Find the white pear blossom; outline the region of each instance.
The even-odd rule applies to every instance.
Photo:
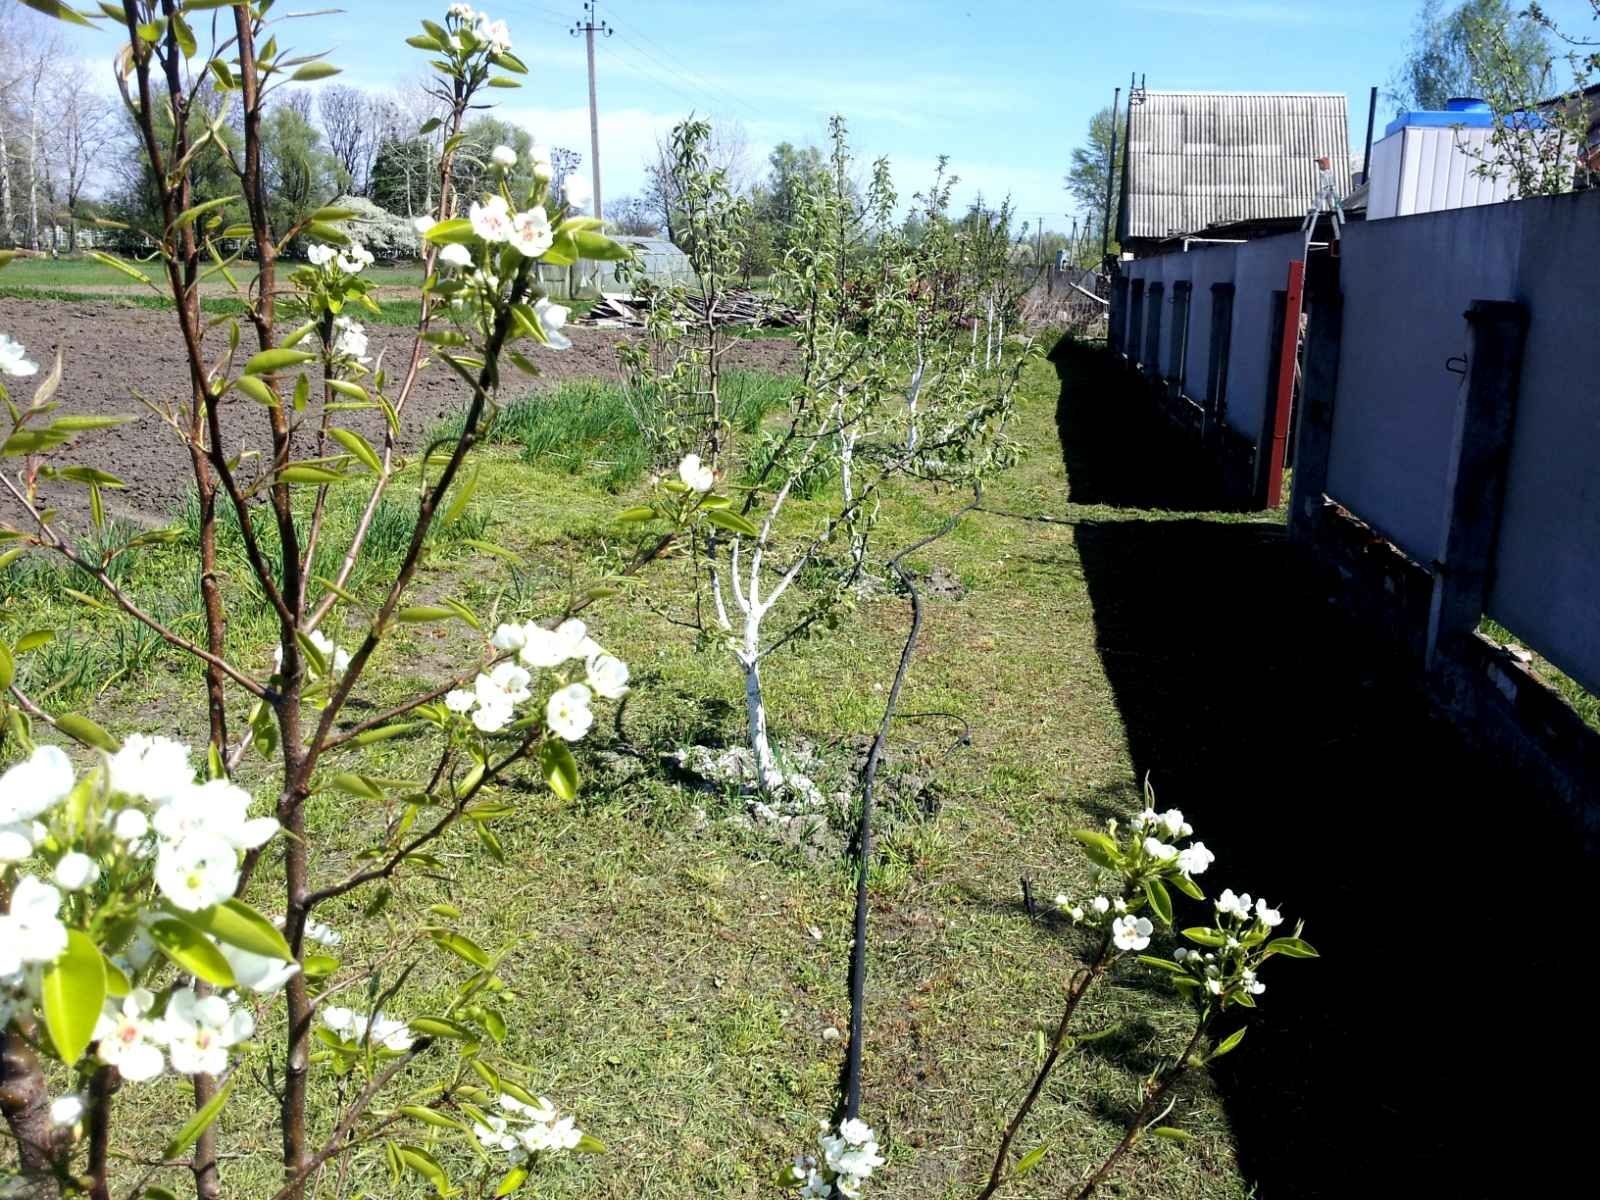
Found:
[[[1269,928],[1273,928],[1282,923],[1283,917],[1279,910],[1269,907],[1263,897],[1256,901],[1254,910],[1257,920]]]
[[[460,688],[449,691],[443,699],[448,710],[460,714],[464,714],[470,711],[477,702],[477,697],[474,692]]]
[[[1175,808],[1168,810],[1159,816],[1159,823],[1166,836],[1173,838],[1188,836],[1193,832],[1193,828],[1185,821],[1181,811]]]
[[[460,243],[449,243],[440,250],[438,258],[441,263],[456,268],[470,268],[473,263],[472,255],[468,247]]]
[[[600,647],[588,633],[584,622],[576,618],[570,618],[559,625],[555,631],[564,653],[563,662],[569,659],[586,660],[591,656],[602,652]]]
[[[0,374],[16,377],[27,377],[35,375],[39,369],[37,363],[26,358],[26,348],[8,335],[0,334]]]
[[[154,812],[152,822],[158,834],[167,842],[174,843],[196,834],[212,835],[236,850],[254,849],[268,841],[279,829],[277,819],[269,817],[250,818],[248,812],[252,797],[244,789],[225,779],[216,779],[188,787]]]
[[[1190,876],[1204,873],[1215,860],[1215,856],[1201,841],[1196,841],[1179,851],[1176,864],[1179,871]]]
[[[368,338],[363,325],[349,317],[342,316],[335,319],[334,325],[335,335],[333,346],[334,353],[363,364],[370,360],[367,354]],[[313,638],[320,631],[313,631]]]
[[[1153,925],[1148,919],[1130,914],[1118,918],[1112,923],[1113,944],[1120,950],[1142,950],[1149,946]]]
[[[593,722],[593,714],[589,707],[591,695],[590,689],[582,683],[574,683],[559,690],[550,696],[546,709],[546,722],[548,730],[567,741],[578,741],[587,733]]]
[[[1143,846],[1145,854],[1154,859],[1159,861],[1177,857],[1178,852],[1177,847],[1162,842],[1154,836],[1148,836],[1144,839]]]
[[[338,253],[335,247],[321,243],[312,243],[307,249],[306,255],[308,260],[313,266],[321,267],[334,260]]]
[[[528,671],[515,663],[507,661],[498,664],[486,674],[479,673],[475,681],[475,692],[480,705],[486,707],[500,705],[510,707],[524,702],[531,697],[530,685],[531,677]]]
[[[1238,896],[1230,889],[1224,889],[1221,895],[1216,899],[1214,903],[1218,913],[1244,919],[1249,918],[1252,901],[1248,892]]]
[[[0,915],[0,978],[16,974],[26,965],[53,963],[67,948],[67,930],[58,916],[62,896],[57,888],[30,875],[22,875],[12,888],[9,911]]]
[[[231,1010],[226,1000],[214,994],[200,998],[191,986],[175,989],[169,999],[161,1024],[166,1038],[168,1054],[174,1071],[184,1075],[203,1074],[218,1075],[227,1069],[229,1048],[250,1036],[254,1030],[254,1018],[245,1008]]]
[[[91,885],[99,878],[100,870],[99,865],[87,855],[77,851],[70,851],[58,860],[53,873],[53,879],[56,886],[65,891],[79,891]]]
[[[1251,995],[1259,995],[1265,993],[1265,985],[1258,980],[1255,972],[1249,969],[1243,969],[1241,976],[1241,983],[1244,990]]]
[[[111,825],[113,836],[118,840],[124,842],[136,842],[144,838],[149,830],[149,821],[144,812],[136,808],[126,808],[116,812]]]
[[[500,704],[482,703],[480,697],[480,704],[472,711],[471,719],[476,728],[485,733],[497,733],[513,721],[515,716],[514,709],[508,704]]]
[[[160,1076],[164,1066],[161,1044],[165,1028],[147,1017],[155,1002],[153,994],[146,989],[136,987],[119,1004],[109,999],[92,1035],[97,1043],[96,1055],[100,1062],[116,1067],[124,1079],[133,1082],[143,1082]]]
[[[17,863],[24,861],[32,855],[35,843],[34,835],[37,822],[27,821],[17,821],[0,826],[0,864]]]
[[[569,315],[569,309],[565,306],[554,303],[544,297],[540,297],[534,304],[535,313],[550,348],[558,351],[570,349],[572,342],[562,331]]]
[[[491,153],[492,162],[503,168],[509,168],[515,165],[517,158],[517,153],[512,147],[502,144],[494,147]]]
[[[551,248],[554,235],[547,213],[543,206],[536,205],[513,216],[511,244],[523,257],[538,258]]]
[[[507,23],[503,20],[491,21],[486,13],[478,12],[475,16],[474,35],[487,44],[491,54],[503,54],[511,48],[511,41]]]
[[[158,888],[173,905],[186,911],[201,911],[231,897],[238,881],[237,853],[233,845],[213,832],[191,833],[179,842],[163,842],[158,855],[155,876]]]
[[[71,762],[59,746],[41,745],[35,748],[28,758],[12,766],[0,776],[0,826],[29,822],[54,808],[74,787],[74,777]]]
[[[346,1040],[356,1042],[366,1041],[400,1053],[410,1048],[414,1041],[406,1022],[388,1017],[380,1010],[369,1017],[344,1007],[334,1006],[323,1010],[322,1018],[325,1025]]]
[[[1090,903],[1090,906],[1097,915],[1104,915],[1111,909],[1111,901],[1103,895],[1096,895]]]
[[[336,256],[335,264],[341,272],[351,275],[359,274],[365,267],[374,263],[374,257],[366,247],[359,243],[353,243]]]
[[[274,995],[281,991],[291,978],[301,971],[300,964],[258,954],[219,941],[218,948],[228,963],[239,986],[260,995]]]
[[[507,201],[501,195],[491,195],[482,202],[472,202],[469,211],[469,218],[474,234],[484,241],[490,243],[503,243],[510,239],[512,232],[512,220]]]
[[[328,924],[308,919],[304,932],[307,939],[328,948],[337,947],[342,943],[342,935]]]
[[[531,622],[524,628],[525,636],[524,643],[519,652],[519,658],[527,666],[539,669],[549,669],[560,665],[570,658],[569,639],[552,630]]]
[[[498,625],[491,639],[491,645],[496,649],[502,651],[516,651],[521,649],[528,639],[525,625],[503,623]]]
[[[601,697],[614,700],[622,698],[628,691],[629,670],[626,664],[611,654],[601,653],[589,658],[586,665],[587,680],[591,689]]]
[[[418,236],[425,236],[435,225],[435,219],[430,215],[420,215],[412,218],[411,223]]]
[[[48,1108],[51,1124],[58,1128],[70,1128],[76,1126],[82,1119],[85,1109],[85,1101],[80,1093],[68,1093],[53,1100]]]
[[[158,805],[166,803],[193,785],[194,773],[188,746],[165,737],[132,733],[109,759],[109,784],[113,791],[145,799]]]
[[[715,479],[713,470],[708,466],[703,465],[699,455],[690,453],[683,458],[678,467],[678,475],[683,484],[699,494],[709,492],[714,485]]]
[[[474,21],[476,15],[471,6],[463,3],[453,3],[448,7],[447,16],[468,22]]]

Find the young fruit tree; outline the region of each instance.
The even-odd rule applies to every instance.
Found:
[[[101,496],[121,479],[69,461],[73,441],[119,419],[76,416],[61,388],[62,353],[31,396],[8,395],[0,484],[9,503],[0,566],[24,554],[56,556],[93,583],[84,603],[121,611],[204,668],[208,742],[197,754],[159,728],[122,733],[40,702],[19,687],[15,661],[51,639],[42,629],[0,646],[0,721],[16,764],[0,777],[0,1106],[29,1194],[224,1195],[226,1173],[262,1152],[255,1136],[225,1152],[218,1121],[226,1106],[273,1118],[280,1165],[271,1200],[300,1200],[326,1179],[387,1193],[409,1174],[445,1195],[465,1186],[508,1195],[557,1154],[601,1148],[540,1094],[533,1076],[501,1051],[514,998],[497,972],[503,952],[475,945],[423,877],[448,883],[462,835],[504,859],[496,826],[516,809],[499,787],[530,767],[564,800],[579,786],[572,746],[592,727],[595,704],[627,692],[628,668],[596,644],[581,621],[502,623],[445,678],[400,700],[367,701],[402,629],[450,621],[480,632],[486,617],[447,595],[421,604],[413,595],[431,529],[464,511],[476,481],[468,464],[512,370],[535,373],[526,346],[562,347],[565,312],[538,289],[535,266],[626,257],[590,220],[549,221],[549,163],[496,148],[478,194],[455,195],[451,162],[467,115],[525,73],[505,24],[459,3],[406,40],[425,55],[442,128],[432,214],[417,221],[425,276],[411,351],[396,368],[372,359],[360,317],[378,307],[365,272],[373,256],[341,230],[346,211],[316,207],[276,226],[263,168],[263,118],[279,89],[335,75],[324,55],[289,48],[294,23],[270,1],[126,0],[117,12],[116,79],[159,192],[160,221],[147,229],[161,282],[119,259],[104,259],[169,299],[187,363],[187,399],[155,412],[188,450],[198,510],[199,638],[142,609],[112,566],[170,531],[111,539]],[[237,531],[248,573],[227,586],[251,590],[276,624],[276,646],[246,655],[228,643],[217,544],[222,509]],[[408,403],[425,371],[457,376],[468,402],[460,433],[408,455]],[[382,498],[403,486],[416,496],[410,535],[393,569],[360,572]],[[307,831],[354,800],[381,816],[373,842],[354,857],[323,853]],[[203,316],[197,287],[203,275],[234,283],[244,320]],[[194,204],[193,172],[218,157],[238,184],[233,194]],[[376,933],[379,952],[342,959],[332,910]],[[94,539],[42,501],[39,482],[81,494]],[[428,766],[415,777],[390,778],[379,756],[398,738]],[[352,529],[334,541],[331,498],[341,489],[366,495]],[[12,383],[40,372],[23,347],[0,337],[0,368]],[[251,778],[271,781],[262,804],[235,777],[252,754]],[[361,412],[382,418],[376,445],[350,419]],[[94,24],[63,3],[32,6],[78,24]],[[181,1082],[190,1111],[161,1120]],[[411,977],[424,960],[433,981],[428,1002]],[[246,252],[256,272],[248,287],[233,282]],[[290,245],[307,245],[304,264],[283,262]]]

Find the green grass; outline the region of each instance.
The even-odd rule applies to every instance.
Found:
[[[682,743],[740,737],[740,682],[732,658],[667,619],[686,610],[695,564],[671,559],[587,614],[596,636],[632,664],[636,689],[614,723],[605,717],[578,750],[585,788],[573,805],[554,800],[535,778],[505,794],[517,813],[497,827],[510,861],[501,866],[464,836],[440,847],[454,880],[410,876],[383,917],[363,924],[349,905],[325,915],[346,932],[345,961],[395,971],[420,958],[402,1015],[426,1012],[446,994],[449,968],[417,950],[416,909],[447,898],[465,913],[462,931],[506,958],[508,1053],[529,1065],[531,1081],[609,1145],[606,1156],[559,1164],[537,1180],[540,1197],[758,1198],[775,1195],[771,1181],[833,1107],[846,1023],[852,877],[839,851],[852,819],[835,804],[818,846],[797,847],[745,822],[738,800],[688,790],[661,766],[660,753]],[[945,568],[970,589],[961,601],[933,600],[901,711],[954,715],[901,722],[884,781],[868,961],[864,1113],[883,1134],[889,1159],[870,1189],[881,1200],[969,1198],[1036,1063],[1036,1045],[1084,948],[1071,931],[1024,915],[1016,881],[1026,874],[1040,896],[1090,887],[1088,863],[1071,849],[1070,830],[1137,807],[1139,794],[1071,527],[975,515],[916,557],[917,569]],[[611,517],[632,498],[558,448],[525,452],[551,429],[616,441],[617,397],[576,388],[517,410],[515,443],[488,449],[473,513],[528,565],[437,554],[417,585],[418,600],[448,594],[500,619],[552,614],[572,588],[605,573],[604,552],[628,535]],[[1186,1022],[1183,1008],[1128,970],[1091,996],[1085,1026],[1120,1031],[1063,1062],[1023,1140],[1052,1147],[1040,1167],[1007,1196],[1058,1197],[1120,1138],[1127,1097]],[[798,643],[764,665],[777,743],[815,746],[826,791],[848,789],[858,752],[877,720],[907,622],[905,599],[889,591],[861,596],[837,633]],[[1194,1143],[1143,1143],[1106,1195],[1238,1200],[1245,1195],[1222,1107],[1200,1078],[1181,1089],[1179,1119]],[[94,693],[96,717],[120,733],[147,728],[199,739],[204,719],[193,668],[161,651]],[[1014,429],[1028,456],[987,493],[994,508],[1059,513],[1066,487],[1054,424],[1058,382],[1050,363],[1026,367]],[[354,716],[391,701],[476,653],[468,629],[407,625],[386,642]],[[224,1193],[262,1197],[277,1186],[272,1117],[252,1084],[231,1103],[222,1121]],[[340,875],[391,815],[330,791],[311,803],[315,873]],[[102,644],[106,632],[59,592],[15,586],[4,595],[6,635],[47,623],[63,631],[54,647]],[[120,1093],[132,1130],[119,1150],[159,1154],[184,1097],[170,1080]],[[960,498],[908,487],[885,503],[876,535],[885,551],[936,529]],[[235,586],[231,650],[259,668],[269,655],[270,627]],[[128,567],[135,591],[186,603],[175,559],[155,550]],[[372,749],[371,773],[405,778],[427,769],[425,740],[397,740]],[[390,1187],[378,1153],[357,1155],[350,1187],[386,1196],[423,1194]],[[792,506],[790,529],[809,527],[827,508],[824,495]],[[334,1084],[321,1077],[313,1108],[321,1131],[338,1101]],[[432,1053],[404,1091],[413,1095],[444,1066]],[[38,653],[22,660],[27,686],[52,678]],[[271,782],[253,761],[242,778],[264,796]],[[282,1034],[267,1022],[261,1039],[278,1054]],[[270,872],[256,886],[270,909]],[[965,720],[971,741],[951,749]]]
[[[655,464],[643,431],[653,422],[651,397],[625,383],[581,378],[563,381],[550,388],[528,392],[503,407],[490,430],[490,444],[519,448],[523,461],[570,474],[585,473],[603,489],[614,493],[638,481]],[[781,405],[790,383],[778,375],[756,370],[727,370],[721,378],[724,409],[733,428],[744,435],[754,434],[768,415]],[[432,437],[458,436],[461,426],[460,414],[442,423]]]
[[[1534,675],[1554,689],[1590,727],[1600,730],[1600,698],[1539,654],[1529,650],[1532,657],[1529,666]],[[1502,646],[1514,645],[1526,648],[1514,632],[1490,618],[1484,617],[1480,622],[1478,631]]]

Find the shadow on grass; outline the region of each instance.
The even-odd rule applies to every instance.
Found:
[[[1579,914],[1587,910],[1581,841],[1534,781],[1503,770],[1437,720],[1413,684],[1324,601],[1279,528],[1259,523],[1159,519],[1080,522],[1075,531],[1095,616],[1099,650],[1123,719],[1136,772],[1148,772],[1160,805],[1181,807],[1217,854],[1205,890],[1249,890],[1306,922],[1306,937],[1323,953],[1318,962],[1277,961],[1263,975],[1268,988],[1241,1048],[1215,1066],[1244,1172],[1262,1198],[1532,1195],[1541,1173],[1558,1171],[1564,1155],[1536,1149],[1572,1144],[1579,1088],[1592,1060],[1582,1015],[1591,1011]],[[1096,398],[1074,374],[1062,424],[1068,470],[1097,453]],[[1120,496],[1170,496],[1171,466],[1152,459],[1116,484]]]
[[[1050,353],[1063,385],[1057,421],[1069,484],[1069,499],[1073,504],[1182,512],[1211,511],[1225,507],[1214,472],[1205,470],[1191,440],[1183,438],[1157,413],[1140,390],[1143,385],[1107,353],[1062,338]]]

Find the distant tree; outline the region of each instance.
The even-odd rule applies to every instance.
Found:
[[[608,232],[614,235],[653,236],[660,232],[660,224],[648,201],[641,196],[624,195],[607,201],[605,208],[605,219]]]
[[[307,92],[288,92],[263,120],[263,157],[268,193],[274,211],[273,222],[276,228],[286,228],[306,212],[328,202],[343,190],[339,164],[324,147],[319,133],[310,121],[311,98]]]
[[[1105,222],[1107,182],[1111,184],[1110,220],[1115,221],[1119,203],[1124,155],[1123,138],[1118,134],[1114,162],[1112,156],[1113,132],[1117,118],[1109,106],[1099,110],[1091,117],[1085,144],[1072,150],[1069,168],[1064,180],[1064,186],[1082,215],[1082,228],[1076,256],[1084,266],[1092,265],[1100,256],[1101,232]],[[1118,248],[1114,235],[1110,242],[1112,253]]]
[[[74,61],[61,66],[50,86],[49,103],[55,117],[46,139],[48,158],[55,168],[57,198],[65,213],[68,229],[68,250],[77,250],[77,216],[86,186],[100,168],[104,154],[118,136],[117,111],[110,101],[94,88],[90,74],[82,64]]]
[[[769,171],[762,193],[758,219],[769,226],[769,237],[778,258],[789,247],[801,197],[826,183],[828,170],[820,149],[815,146],[796,147],[788,142],[781,142],[773,149],[768,157]]]
[[[371,134],[372,104],[367,94],[355,87],[334,84],[322,88],[317,99],[317,109],[328,150],[340,166],[347,188],[358,189],[365,184],[361,171],[366,159],[366,150]]]
[[[110,156],[116,180],[107,206],[112,217],[133,227],[134,233],[161,232],[159,191],[141,147],[134,116],[124,111],[117,137],[126,150]],[[207,79],[202,80],[189,109],[188,126],[190,144],[195,146],[216,115],[221,114],[220,135],[235,151],[242,146],[242,136],[231,116],[237,113],[236,93],[218,94]],[[191,169],[192,198],[195,203],[237,194],[238,182],[223,154],[212,144],[198,150]],[[162,106],[153,117],[162,145],[170,143],[172,124],[171,111]]]
[[[1478,96],[1483,89],[1475,74],[1472,47],[1492,37],[1499,42],[1509,69],[1530,80],[1535,91],[1550,81],[1551,53],[1544,27],[1533,16],[1515,9],[1509,0],[1464,0],[1452,9],[1442,0],[1421,0],[1409,48],[1389,85],[1387,96],[1399,110],[1443,110],[1451,97]]]
[[[669,139],[658,139],[655,153],[646,163],[647,183],[643,198],[669,239],[682,246],[681,213],[684,185]],[[748,140],[742,126],[735,122],[703,122],[710,130],[702,150],[711,169],[720,173],[730,193],[742,193],[749,185],[749,161]]]

